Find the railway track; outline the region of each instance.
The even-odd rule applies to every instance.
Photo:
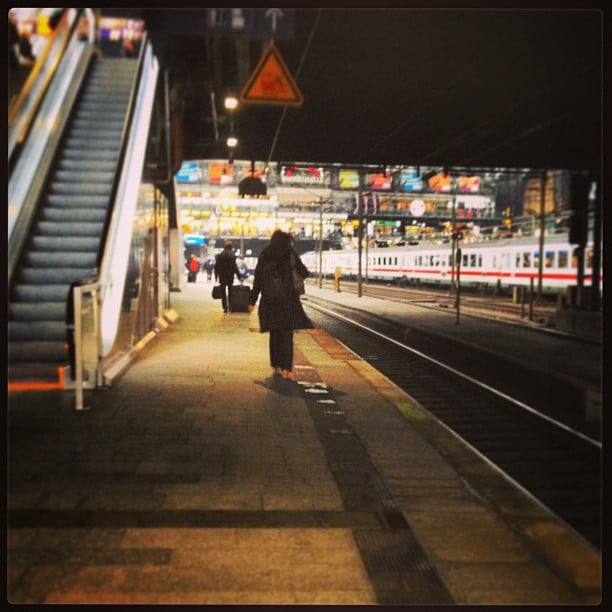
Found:
[[[478,294],[471,290],[460,290],[458,308],[460,313],[474,314],[491,318],[543,326],[550,326],[553,320],[557,302],[548,297],[530,304],[526,295],[519,293],[516,304],[509,296],[483,295]],[[457,294],[446,289],[404,287],[376,282],[362,283],[362,294],[367,296],[439,309],[443,308],[453,310],[457,310]],[[342,292],[357,294],[358,290],[358,282],[341,280]],[[316,284],[317,280],[309,280],[309,284]]]
[[[515,395],[508,394],[493,378],[485,381],[463,373],[451,366],[451,353],[456,353],[457,347],[450,348],[446,359],[437,346],[437,358],[428,357],[425,352],[407,346],[398,335],[399,331],[390,323],[369,314],[309,297],[304,303],[315,325],[327,331],[404,390],[427,410],[485,457],[500,470],[595,547],[601,550],[601,442],[566,415],[555,416],[550,409],[541,407],[542,395],[537,388],[555,389],[559,386],[540,379],[540,388],[525,376]],[[490,370],[497,370],[488,355]],[[559,397],[551,397],[552,405],[559,401]],[[558,394],[565,395],[567,390],[559,389]],[[422,339],[424,350],[428,339]]]

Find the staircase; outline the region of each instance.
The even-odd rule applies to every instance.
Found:
[[[119,158],[122,133],[138,62],[130,58],[96,57],[92,62],[52,170],[9,292],[8,321],[8,363],[9,389],[63,388],[63,371],[69,360],[66,342],[66,307],[71,283],[94,276],[97,257],[100,250]]]

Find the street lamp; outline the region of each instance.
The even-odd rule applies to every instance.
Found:
[[[229,153],[228,158],[229,164],[232,165],[234,156],[234,150],[238,144],[238,140],[231,132],[226,141],[226,144],[229,149]]]
[[[238,106],[238,100],[235,96],[229,95],[224,98],[224,108],[228,111],[229,123],[229,135],[226,141],[226,143],[229,149],[229,161],[232,162],[233,158],[233,151],[238,144],[238,140],[234,134],[234,113]]]
[[[227,96],[224,100],[224,106],[226,110],[230,111],[234,111],[238,106],[238,100],[236,97],[229,95],[231,96]]]

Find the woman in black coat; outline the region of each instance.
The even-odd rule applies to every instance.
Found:
[[[249,312],[253,312],[256,303],[261,294],[261,299],[258,312],[261,332],[270,332],[269,349],[270,362],[275,374],[280,375],[284,378],[292,380],[293,352],[293,332],[297,329],[309,329],[314,327],[304,311],[300,299],[300,292],[294,279],[294,272],[303,279],[310,275],[293,246],[293,239],[291,235],[277,229],[273,234],[269,243],[258,258],[250,298]]]

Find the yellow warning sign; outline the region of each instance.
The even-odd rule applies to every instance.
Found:
[[[303,105],[303,97],[276,47],[272,43],[260,60],[248,82],[242,90],[240,98],[243,103],[299,106]]]

